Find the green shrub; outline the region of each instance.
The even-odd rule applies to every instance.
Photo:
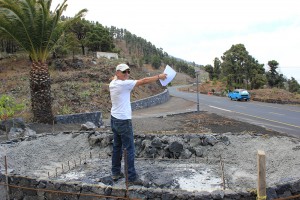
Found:
[[[60,110],[58,114],[61,115],[65,115],[73,113],[72,112],[72,108],[71,107],[67,105],[63,105],[62,109]]]
[[[17,104],[14,99],[14,98],[7,95],[3,95],[1,96],[0,97],[0,120],[4,120],[10,118],[14,116],[16,112],[23,110],[25,107],[25,105],[23,104]]]

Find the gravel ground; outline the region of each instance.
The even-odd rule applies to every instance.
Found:
[[[300,139],[288,137],[264,128],[250,124],[222,117],[215,114],[204,112],[197,113],[193,112],[180,113],[161,116],[150,117],[153,113],[143,117],[134,113],[133,125],[135,134],[162,134],[168,136],[172,135],[193,134],[220,135],[228,137],[230,144],[226,145],[220,142],[213,146],[206,146],[203,150],[205,156],[183,160],[169,160],[137,159],[136,166],[138,172],[143,180],[147,181],[149,187],[174,188],[179,188],[191,191],[196,190],[200,191],[205,190],[210,191],[222,187],[220,163],[220,155],[224,163],[225,186],[234,190],[242,190],[256,187],[257,171],[256,165],[257,151],[262,150],[266,152],[267,172],[267,184],[270,186],[285,180],[299,179],[300,157]],[[90,133],[78,132],[80,125],[61,125],[49,126],[36,124],[31,126],[38,134],[47,133],[51,134],[33,140],[10,144],[0,144],[0,160],[4,161],[3,156],[7,154],[10,172],[47,179],[49,171],[52,179],[98,184],[110,184],[107,178],[110,174],[110,158],[107,153],[111,150],[90,146],[88,139]],[[70,160],[71,169],[54,179],[55,169],[60,168],[63,163],[65,167]],[[98,132],[110,133],[109,120],[104,120],[107,127],[97,129]],[[125,187],[123,178],[113,185],[116,187]],[[93,159],[88,159],[91,152]],[[0,165],[3,173],[3,162]],[[72,166],[76,161],[77,167]],[[61,131],[68,131],[64,135]]]

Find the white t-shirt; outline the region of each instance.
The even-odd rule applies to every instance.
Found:
[[[118,80],[112,80],[109,85],[111,100],[112,104],[111,113],[112,116],[118,119],[131,119],[132,117],[132,112],[130,100],[131,92],[137,82],[137,80],[120,80],[116,79]]]

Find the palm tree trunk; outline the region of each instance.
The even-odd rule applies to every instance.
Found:
[[[35,122],[51,124],[53,123],[54,117],[52,111],[51,85],[50,76],[48,68],[48,65],[45,63],[37,62],[33,62],[31,67],[30,76],[30,84],[31,98],[31,102],[34,120]]]

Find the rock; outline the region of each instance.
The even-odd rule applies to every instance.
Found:
[[[25,128],[24,135],[25,136],[36,136],[37,134],[35,133],[37,132],[29,128]]]
[[[204,139],[205,140],[203,141],[209,145],[213,146],[219,141],[213,136],[208,136]]]
[[[24,130],[22,128],[18,128],[12,127],[9,132],[8,137],[9,139],[13,139],[18,138],[23,136]]]
[[[12,127],[17,128],[25,129],[26,127],[26,126],[22,118],[13,118],[15,119],[4,120],[0,121],[0,128],[2,131],[6,131],[11,129]]]
[[[187,149],[185,149],[181,154],[181,158],[184,159],[189,159],[192,155],[192,153]]]
[[[195,147],[200,145],[201,143],[201,141],[199,137],[193,137],[195,138],[191,138],[189,144],[191,147]]]
[[[113,135],[109,134],[102,134],[103,139],[102,139],[100,148],[101,147],[106,147],[112,144],[113,142]]]
[[[173,153],[181,153],[183,150],[183,144],[182,144],[177,141],[173,142],[169,145],[169,151]]]
[[[204,152],[203,148],[199,147],[195,147],[197,148],[194,148],[195,152],[195,155],[198,157],[203,157],[204,153]]]
[[[155,157],[155,156],[157,153],[157,151],[155,147],[149,146],[145,148],[145,157],[147,158],[151,158]]]
[[[161,148],[162,147],[162,143],[160,139],[157,137],[156,137],[152,140],[151,145],[152,147],[157,148]]]
[[[211,192],[211,197],[212,195],[213,199],[223,199],[225,194],[224,195],[224,191],[220,190],[216,190]]]
[[[275,199],[278,198],[277,194],[275,189],[271,187],[272,188],[267,188],[266,191],[267,196],[267,200]]]
[[[276,193],[277,193],[279,197],[286,197],[286,194],[288,190],[290,193],[291,188],[292,189],[290,184],[284,184],[282,185],[278,185],[276,189]]]
[[[97,128],[94,123],[90,122],[86,122],[86,123],[81,125],[80,131],[88,131],[95,130]]]
[[[291,186],[292,188],[292,192],[295,193],[298,191],[300,191],[300,180],[293,182]]]
[[[223,136],[220,138],[221,142],[223,142],[227,147],[230,143],[229,138],[225,136]]]
[[[94,146],[102,141],[103,138],[99,135],[91,135],[88,140],[89,144],[92,146]]]

